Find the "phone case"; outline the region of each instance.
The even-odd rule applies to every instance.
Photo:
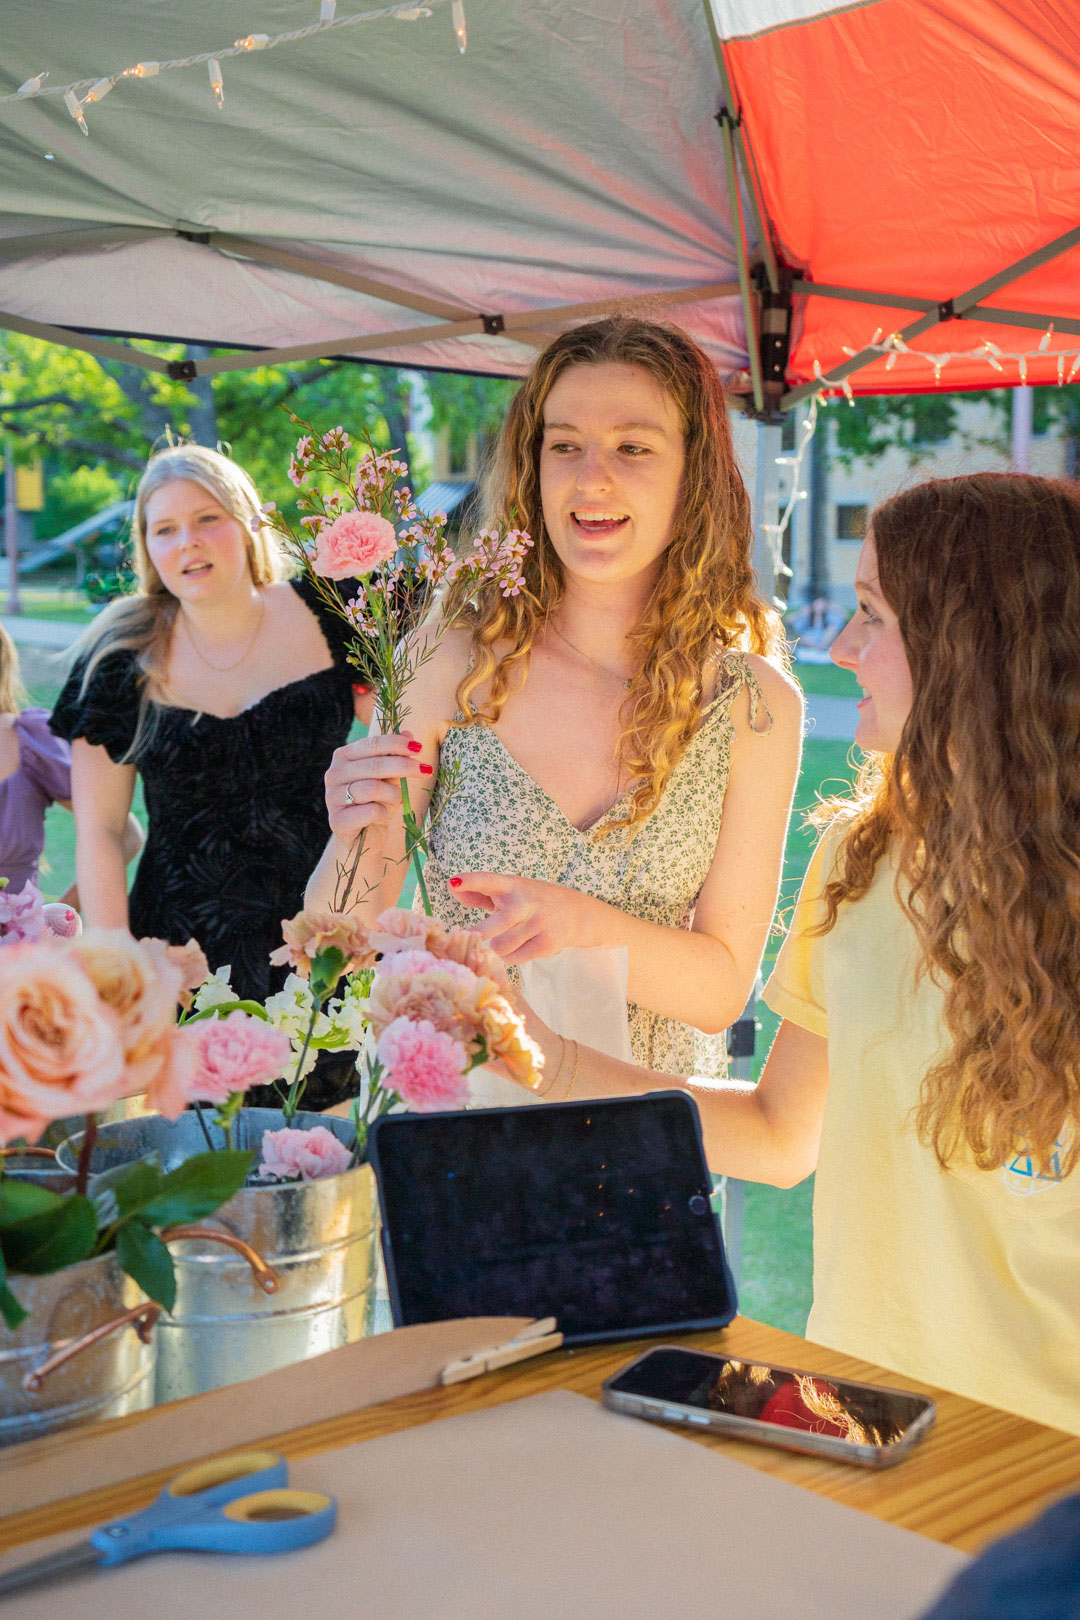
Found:
[[[650,1421],[668,1423],[729,1438],[748,1440],[777,1448],[877,1469],[891,1467],[903,1460],[932,1427],[936,1417],[935,1403],[926,1396],[926,1409],[914,1420],[898,1443],[888,1446],[859,1445],[833,1436],[792,1429],[728,1413],[709,1411],[670,1400],[622,1392],[611,1387],[653,1351],[649,1349],[613,1374],[602,1386],[601,1402],[610,1409]],[[709,1357],[719,1363],[736,1358],[745,1366],[765,1366],[778,1373],[822,1378],[826,1374],[770,1363],[717,1355]],[[851,1388],[912,1398],[914,1393],[845,1378],[841,1381]]]

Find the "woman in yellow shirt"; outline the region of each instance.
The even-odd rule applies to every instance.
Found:
[[[1080,1434],[1080,487],[1028,477],[982,474],[924,484],[877,510],[856,573],[858,610],[831,649],[835,662],[855,672],[864,691],[855,740],[869,755],[852,796],[821,809],[828,826],[813,859],[765,998],[783,1021],[758,1087],[681,1081],[698,1099],[711,1166],[736,1176],[790,1186],[814,1171],[814,1302],[807,1333],[824,1344]],[[581,1050],[574,1095],[653,1090],[663,1078]],[[574,1062],[538,1025],[554,1078],[548,1096],[565,1096]]]

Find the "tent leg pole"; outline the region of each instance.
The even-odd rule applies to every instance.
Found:
[[[733,135],[733,122],[728,109],[724,107],[717,116],[721,134],[737,261],[739,287],[744,316],[752,393],[755,410],[760,413],[764,411],[764,393],[760,354],[760,344],[751,283],[735,158]]]

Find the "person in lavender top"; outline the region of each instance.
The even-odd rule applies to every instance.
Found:
[[[9,633],[0,626],[0,878],[6,879],[9,893],[19,894],[28,884],[38,885],[39,866],[45,842],[45,814],[55,802],[71,811],[70,743],[51,733],[47,709],[19,706],[25,695],[21,686],[18,653]],[[142,846],[143,836],[138,821],[131,815],[125,837],[125,853],[130,861]],[[77,893],[73,887],[61,898],[77,909]]]

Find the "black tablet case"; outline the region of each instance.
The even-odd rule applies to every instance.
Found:
[[[683,1092],[662,1092],[639,1097],[473,1111],[386,1115],[372,1127],[371,1150],[381,1205],[384,1254],[394,1326],[481,1315],[555,1316],[569,1344],[727,1325],[738,1307],[715,1213],[695,1103]]]

